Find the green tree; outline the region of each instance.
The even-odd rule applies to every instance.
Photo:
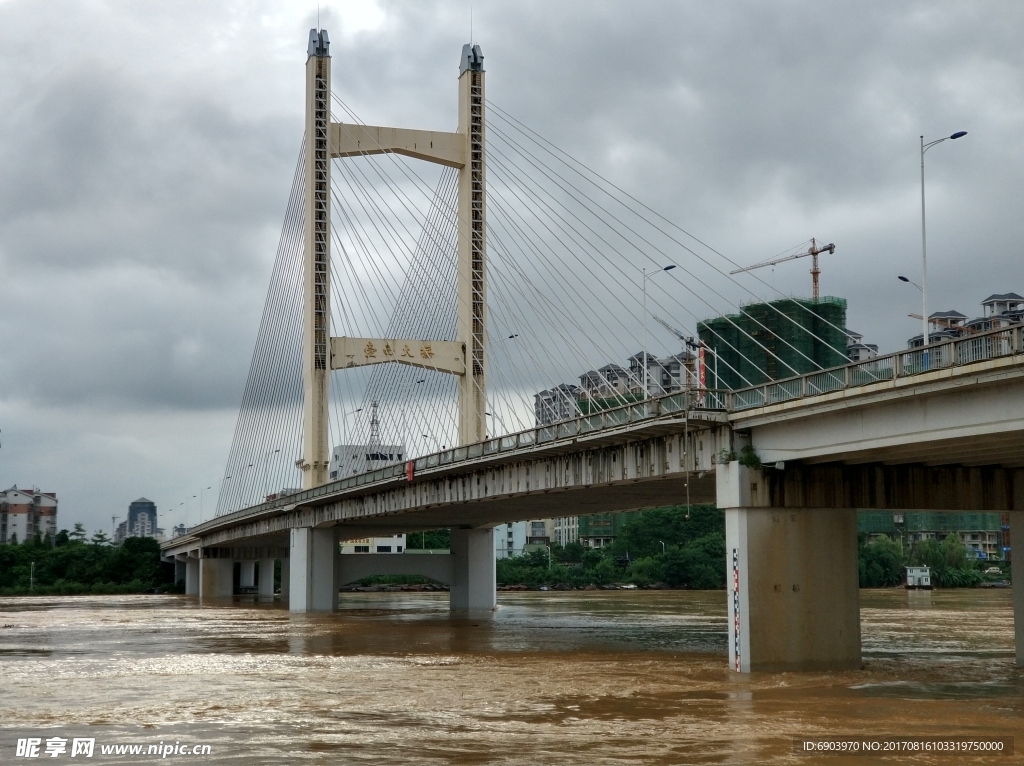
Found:
[[[93,545],[107,545],[111,542],[109,537],[102,531],[96,531],[93,535],[90,541]]]
[[[898,585],[903,581],[905,573],[905,555],[898,542],[882,534],[874,540],[860,547],[859,554],[860,587],[889,587]]]
[[[77,522],[74,525],[74,530],[70,534],[71,538],[78,541],[84,541],[87,536],[83,523]]]
[[[724,512],[711,505],[696,505],[688,507],[678,506],[645,510],[625,523],[613,546],[616,556],[623,556],[628,552],[631,558],[656,556],[671,546],[681,546],[712,533],[724,534]]]
[[[583,545],[578,542],[574,541],[561,548],[556,549],[556,555],[560,561],[577,563],[582,562],[583,557],[587,550]]]
[[[440,549],[450,549],[450,531],[446,529],[421,532],[410,533],[406,535],[406,548],[415,550]]]

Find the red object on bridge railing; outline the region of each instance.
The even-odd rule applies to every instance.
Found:
[[[407,481],[413,481],[414,477],[415,461],[407,461],[406,466],[406,475]]]

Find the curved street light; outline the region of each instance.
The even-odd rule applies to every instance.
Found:
[[[922,282],[921,286],[922,298],[922,321],[923,325],[922,340],[923,365],[924,369],[929,369],[928,353],[927,347],[930,340],[928,322],[927,299],[926,231],[924,157],[927,150],[947,140],[955,140],[967,135],[967,131],[957,131],[949,136],[934,140],[926,144],[924,140],[924,135],[920,136],[920,165],[921,187],[921,225],[922,247]]]
[[[670,264],[663,267],[657,271],[652,271],[649,275],[644,267],[642,270],[643,306],[643,323],[644,331],[642,355],[644,370],[643,378],[644,392],[644,401],[648,398],[650,394],[647,345],[648,341],[647,298],[647,280],[658,274],[672,270],[676,268],[676,264]]]

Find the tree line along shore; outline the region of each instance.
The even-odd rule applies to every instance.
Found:
[[[648,509],[627,520],[611,546],[593,550],[576,543],[535,547],[519,555],[497,560],[497,585],[503,589],[588,589],[622,587],[710,590],[726,587],[724,512],[710,505]],[[100,531],[89,537],[80,523],[72,531],[62,530],[51,539],[36,539],[0,546],[0,595],[56,595],[184,592],[184,582],[174,582],[174,565],[160,561],[158,542],[150,538],[128,538],[120,545],[112,545],[108,536]],[[941,588],[974,587],[1009,579],[1009,567],[1000,562],[970,560],[957,534],[942,541],[927,540],[910,547],[884,536],[869,541],[862,535],[859,541],[859,586],[867,588],[894,587],[903,584],[906,566],[930,566],[934,583]],[[447,529],[407,536],[408,548],[448,548]],[[355,587],[431,585],[421,577],[370,577]],[[994,565],[1000,569],[999,576],[984,570]]]

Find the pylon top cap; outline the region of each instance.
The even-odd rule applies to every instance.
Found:
[[[329,46],[330,44],[327,30],[321,30],[311,29],[309,35],[309,40],[307,52],[309,56],[329,56]]]
[[[483,72],[483,55],[479,45],[465,44],[463,47],[460,65],[460,76],[468,70]]]

